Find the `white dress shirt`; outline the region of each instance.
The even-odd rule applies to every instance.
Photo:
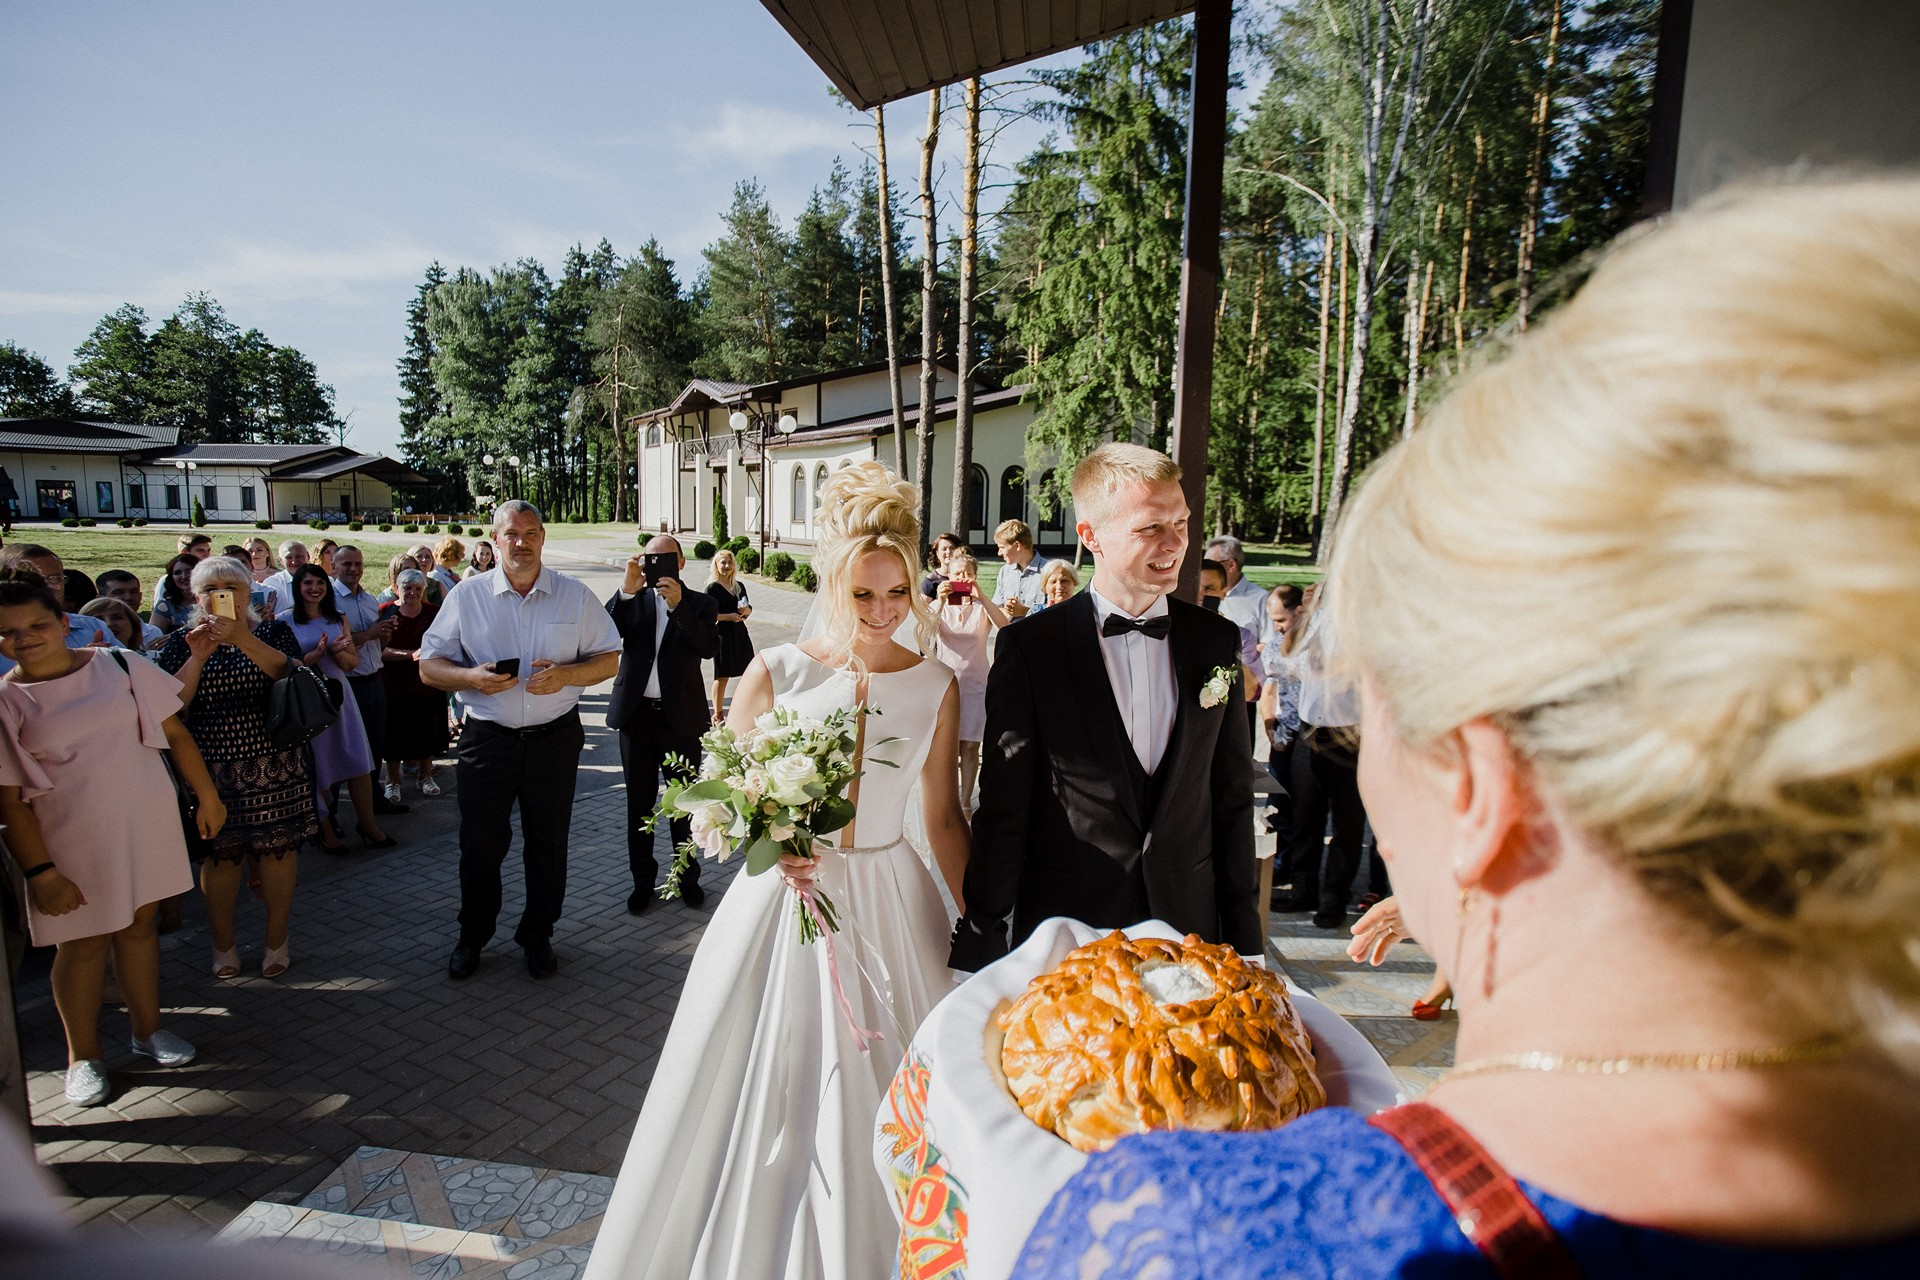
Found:
[[[293,615],[292,573],[283,569],[271,575],[257,586],[273,591],[275,595],[275,617],[283,620]]]
[[[1017,599],[1031,611],[1037,611],[1045,607],[1045,598],[1041,583],[1043,574],[1052,562],[1034,553],[1024,568],[1018,568],[1009,563],[1003,564],[996,577],[993,602],[1003,607]]]
[[[1151,775],[1167,750],[1177,712],[1177,699],[1170,642],[1152,639],[1137,631],[1109,637],[1099,634],[1109,616],[1135,617],[1117,608],[1096,590],[1089,589],[1094,603],[1096,633],[1122,722],[1143,769]],[[1159,597],[1139,619],[1149,619],[1166,615],[1170,609],[1165,597]]]
[[[1264,645],[1271,637],[1272,624],[1265,607],[1268,590],[1244,577],[1224,594],[1219,611],[1222,615],[1230,618],[1245,631],[1251,633],[1260,644]]]
[[[470,714],[508,728],[525,728],[548,723],[576,708],[582,688],[570,685],[553,694],[535,695],[526,691],[536,658],[562,665],[621,649],[621,641],[612,619],[583,583],[544,567],[527,595],[516,593],[501,570],[490,570],[464,582],[461,589],[448,593],[421,644],[420,658],[443,658],[468,667],[510,658],[520,658],[521,668],[515,684],[496,696],[463,689],[458,696]]]
[[[642,693],[643,698],[658,700],[662,696],[659,675],[659,656],[666,632],[671,611],[656,588],[643,588],[642,594],[653,596],[654,615],[653,658]],[[617,594],[622,601],[632,597],[621,589]],[[683,581],[682,586],[683,593],[687,589]]]
[[[362,589],[351,592],[337,579],[333,583],[337,605],[351,632],[366,632],[378,622],[380,602],[376,596]],[[357,679],[379,674],[383,665],[382,644],[375,639],[359,646],[360,661],[358,666],[351,674]]]

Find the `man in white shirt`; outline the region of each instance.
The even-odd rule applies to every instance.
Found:
[[[993,601],[1015,619],[1044,608],[1045,600],[1041,580],[1050,561],[1037,555],[1034,549],[1032,530],[1023,520],[1011,519],[1001,523],[994,531],[995,543],[1003,564],[996,578]]]
[[[979,807],[963,894],[968,909],[955,934],[950,964],[972,971],[1024,940],[1041,919],[1057,915],[1118,929],[1152,917],[1251,955],[1261,952],[1253,846],[1251,752],[1239,711],[1240,634],[1231,622],[1172,597],[1187,547],[1189,515],[1177,465],[1164,455],[1131,444],[1111,443],[1094,450],[1075,470],[1072,483],[1078,535],[1095,557],[1091,589],[1001,631],[989,679]]]
[[[459,743],[457,768],[461,847],[459,939],[449,959],[449,977],[462,980],[477,971],[481,951],[493,935],[502,900],[501,868],[512,840],[511,814],[520,805],[527,902],[515,934],[532,977],[545,979],[558,969],[550,940],[564,900],[568,837],[584,733],[577,710],[580,690],[614,677],[620,658],[620,640],[612,619],[582,583],[543,566],[544,522],[537,507],[514,499],[497,507],[492,528],[500,566],[468,581],[448,595],[420,644],[420,677],[428,686],[459,693],[469,715]]]
[[[1272,627],[1265,611],[1266,590],[1244,576],[1245,550],[1239,539],[1230,535],[1220,535],[1208,540],[1203,551],[1205,560],[1221,564],[1226,575],[1227,587],[1219,611],[1253,634],[1262,646],[1271,638]]]
[[[299,568],[311,562],[310,551],[303,542],[291,539],[281,543],[278,549],[283,568],[265,579],[259,586],[274,593],[273,604],[275,618],[292,618],[294,614],[292,577]]]

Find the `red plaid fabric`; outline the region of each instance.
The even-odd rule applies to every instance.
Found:
[[[1375,1114],[1368,1121],[1400,1142],[1451,1210],[1459,1227],[1503,1280],[1578,1280],[1580,1270],[1546,1219],[1514,1180],[1469,1133],[1443,1112],[1428,1104],[1415,1102]]]

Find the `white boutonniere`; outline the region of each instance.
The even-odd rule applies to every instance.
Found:
[[[1233,666],[1224,665],[1215,668],[1202,688],[1199,695],[1199,704],[1204,709],[1210,709],[1226,702],[1237,675],[1237,669]]]

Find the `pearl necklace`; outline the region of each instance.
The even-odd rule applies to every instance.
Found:
[[[1839,1056],[1854,1040],[1851,1034],[1835,1034],[1791,1045],[1745,1050],[1724,1050],[1694,1054],[1672,1053],[1609,1057],[1572,1055],[1538,1050],[1474,1059],[1454,1067],[1442,1081],[1452,1081],[1478,1075],[1517,1071],[1610,1075],[1647,1071],[1718,1071],[1770,1067],[1827,1060]]]

